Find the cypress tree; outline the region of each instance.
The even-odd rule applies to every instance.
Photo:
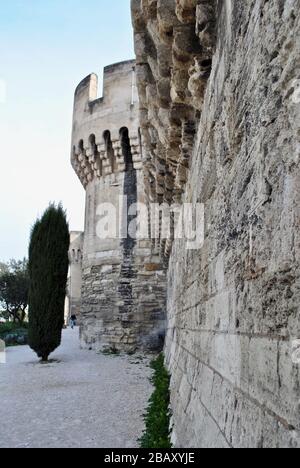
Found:
[[[29,273],[30,279],[29,302],[29,345],[43,361],[47,361],[50,354],[60,345],[62,330],[64,323],[64,309],[69,261],[68,254],[70,241],[69,228],[66,218],[66,214],[61,205],[56,206],[51,204],[42,217],[38,219],[32,229],[29,250]]]

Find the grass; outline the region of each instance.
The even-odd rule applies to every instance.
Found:
[[[119,356],[120,354],[120,352],[114,347],[109,348],[105,349],[100,353],[106,356]]]
[[[140,447],[148,449],[157,449],[172,448],[170,434],[171,436],[170,423],[171,416],[170,407],[170,392],[169,388],[170,384],[170,377],[165,367],[163,354],[160,354],[158,358],[151,363],[151,368],[155,371],[151,380],[155,389],[149,401],[149,406],[145,417],[146,429],[140,441]]]

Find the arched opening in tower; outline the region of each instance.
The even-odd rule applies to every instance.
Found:
[[[112,174],[113,173],[115,172],[116,161],[113,147],[111,138],[111,134],[109,130],[108,130],[104,132],[103,137],[104,139],[106,152],[107,158],[110,162]]]
[[[120,138],[122,150],[123,155],[125,163],[125,171],[131,171],[134,169],[133,164],[133,159],[131,149],[129,134],[128,128],[124,127],[120,130]]]
[[[89,138],[89,144],[93,154],[94,160],[94,165],[98,175],[100,178],[102,175],[102,163],[96,142],[96,138],[94,134],[91,134]]]
[[[84,148],[84,141],[81,139],[78,144],[78,149],[80,154],[84,154],[85,153]]]

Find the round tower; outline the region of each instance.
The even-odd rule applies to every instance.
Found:
[[[135,217],[133,207],[146,202],[144,186],[142,143],[139,128],[139,106],[136,86],[135,61],[127,61],[104,68],[103,97],[97,99],[98,79],[95,73],[84,79],[78,86],[75,93],[72,140],[72,165],[86,191],[85,229],[83,239],[81,317],[81,345],[90,349],[103,350],[107,349],[130,352],[141,348],[154,348],[160,345],[165,328],[165,273],[159,257],[152,249],[152,243],[149,238],[141,239],[128,236],[128,230]],[[108,218],[107,231],[103,228]]]

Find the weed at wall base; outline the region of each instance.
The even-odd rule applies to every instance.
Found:
[[[160,354],[158,358],[151,363],[151,367],[154,371],[154,374],[151,380],[155,389],[149,401],[149,405],[145,419],[146,429],[140,441],[140,448],[155,449],[172,448],[170,434],[170,421],[171,417],[170,408],[170,392],[169,388],[170,384],[170,377],[165,367],[163,354]]]

